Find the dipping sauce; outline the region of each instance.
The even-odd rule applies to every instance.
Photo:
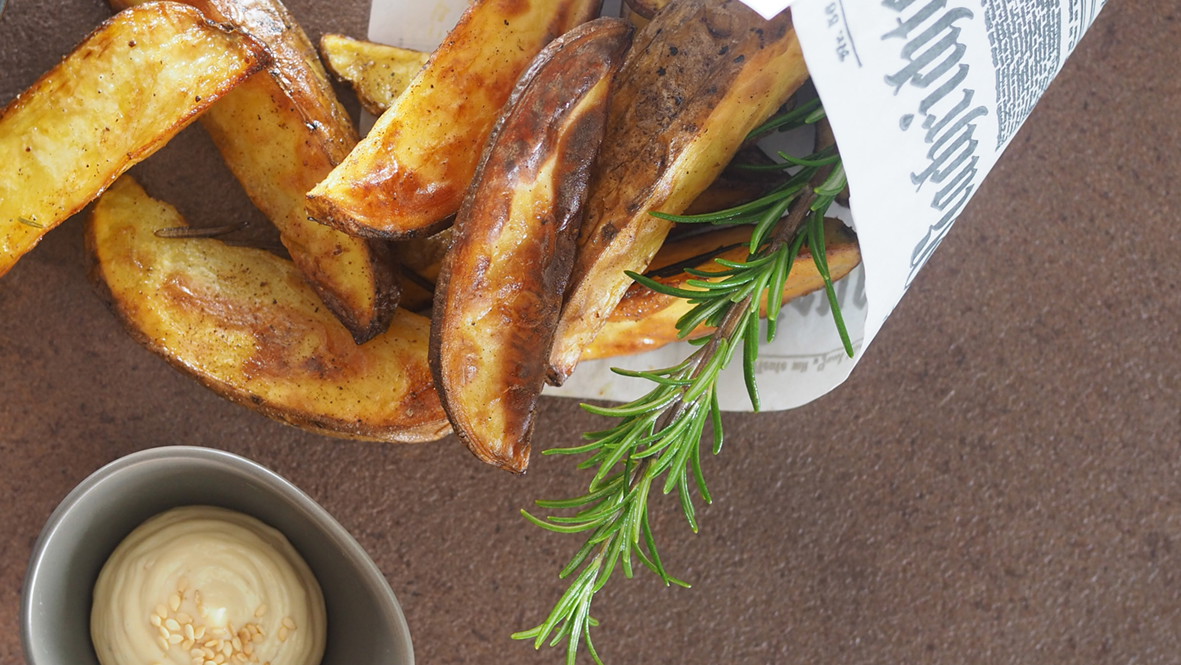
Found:
[[[326,614],[321,590],[308,565],[280,532],[245,514],[211,506],[189,506],[170,510],[146,521],[122,541],[105,564],[95,586],[91,617],[91,635],[99,661],[104,665],[243,665],[250,663],[277,665],[318,665],[324,653]]]

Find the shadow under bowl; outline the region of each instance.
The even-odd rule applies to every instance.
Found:
[[[328,617],[326,650],[321,665],[414,665],[412,645],[404,615],[385,577],[355,539],[317,503],[285,479],[254,462],[224,451],[195,447],[175,446],[143,450],[115,461],[95,472],[69,493],[52,514],[37,541],[25,581],[22,602],[22,638],[28,665],[99,665],[89,634],[92,591],[101,567],[122,539],[148,518],[179,505],[214,505],[252,515],[282,532],[305,559],[322,588]]]

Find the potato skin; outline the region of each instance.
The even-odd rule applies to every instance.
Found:
[[[128,175],[116,182],[94,206],[85,237],[93,262],[91,273],[100,290],[137,340],[224,397],[294,426],[344,438],[394,442],[431,441],[451,431],[433,385],[427,361],[428,319],[398,310],[387,331],[359,347],[336,318],[327,312],[291,263],[264,250],[230,245],[211,239],[157,238],[156,230],[186,225],[175,209],[148,196]]]
[[[409,86],[345,160],[308,194],[310,210],[316,219],[358,235],[394,239],[433,234],[447,226],[458,209],[477,166],[484,143],[520,75],[546,43],[598,14],[601,0],[476,0]]]
[[[451,248],[444,259],[435,296],[431,338],[431,364],[444,405],[457,434],[480,460],[521,474],[527,467],[536,406],[545,382],[546,359],[573,259],[591,165],[602,140],[610,83],[630,43],[632,28],[621,19],[601,18],[575,28],[546,47],[522,77],[492,133],[471,188],[455,220]]]
[[[168,3],[158,3],[121,13],[102,24],[68,56],[0,112],[0,210],[0,277],[4,274],[50,230],[81,209],[133,165],[151,155],[213,103],[270,62],[270,56],[253,38],[212,22],[192,8]]]
[[[359,139],[351,120],[338,99],[310,40],[279,0],[182,0],[214,20],[232,25],[260,40],[275,59],[268,72],[250,79],[207,112],[201,120],[228,165],[256,206],[274,223],[293,261],[329,309],[348,327],[359,344],[381,332],[389,322],[399,298],[399,286],[392,258],[385,244],[344,234],[336,229],[308,220],[305,194],[344,158]],[[141,4],[145,0],[109,0],[115,8]]]
[[[593,174],[586,219],[581,227],[577,259],[550,359],[549,380],[558,386],[568,377],[628,287],[627,270],[642,272],[664,240],[672,223],[650,216],[650,210],[679,214],[717,177],[741,146],[747,134],[786,101],[809,75],[788,12],[768,22],[737,0],[673,0],[640,32],[617,79],[602,150]]]

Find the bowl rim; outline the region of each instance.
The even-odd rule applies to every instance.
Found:
[[[25,659],[31,665],[37,665],[31,646],[34,623],[33,593],[41,577],[49,573],[43,569],[48,544],[55,539],[67,514],[99,487],[116,479],[138,465],[169,460],[190,462],[197,461],[230,470],[245,471],[310,518],[331,539],[339,544],[348,554],[366,583],[382,591],[388,603],[395,629],[405,638],[404,656],[406,665],[414,665],[414,653],[411,633],[402,608],[389,582],[365,549],[326,509],[290,481],[254,460],[221,449],[188,445],[166,445],[140,450],[118,458],[100,467],[71,489],[51,513],[34,544],[21,591],[21,641]]]

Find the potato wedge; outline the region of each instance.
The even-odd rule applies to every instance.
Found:
[[[547,46],[521,78],[491,136],[469,192],[455,220],[451,248],[444,259],[436,291],[431,330],[431,365],[445,408],[457,435],[479,459],[511,472],[524,473],[528,463],[536,406],[545,382],[546,359],[573,259],[591,165],[602,139],[610,85],[631,40],[632,27],[620,19],[600,18],[576,27]]]
[[[648,215],[653,210],[679,214],[716,178],[741,146],[748,133],[788,99],[809,76],[788,12],[768,22],[737,0],[674,0],[639,33],[617,80],[603,146],[592,177],[590,200],[580,235],[578,255],[551,354],[549,380],[558,386],[568,377],[631,283],[624,270],[642,272],[664,240],[672,223]]]
[[[751,237],[751,226],[728,227],[705,227],[706,231],[675,238],[670,236],[661,247],[651,262],[645,274],[659,282],[674,287],[685,287],[688,280],[695,278],[684,271],[688,268],[707,270],[716,269],[715,257],[738,261],[745,259]],[[609,321],[636,320],[667,307],[675,299],[656,292],[644,285],[633,282],[611,314]]]
[[[309,192],[309,208],[316,219],[355,234],[389,238],[401,238],[433,234],[450,223],[475,172],[485,142],[516,81],[538,52],[557,36],[599,14],[600,0],[476,0],[394,105],[380,117],[371,132],[326,179]]]
[[[422,68],[430,54],[424,52],[355,39],[339,34],[330,33],[322,36],[320,42],[320,50],[329,71],[353,88],[363,108],[375,116],[379,116],[392,105]]]
[[[291,263],[261,249],[233,246],[211,239],[157,238],[155,231],[185,225],[176,209],[150,198],[129,175],[116,182],[95,206],[87,228],[87,246],[95,262],[92,273],[110,303],[140,342],[224,397],[301,428],[347,438],[399,442],[438,440],[450,430],[432,381],[427,359],[429,320],[399,310],[386,331],[363,346],[356,345],[347,330],[324,307]]]
[[[635,283],[633,287],[638,293],[629,304],[626,298],[612,315],[592,344],[585,350],[582,361],[632,354],[655,349],[679,340],[676,321],[693,307],[687,300],[658,293]],[[829,264],[830,275],[834,281],[843,278],[860,263],[860,252],[855,236],[838,220],[828,220],[826,254]],[[781,299],[783,303],[824,288],[824,283],[806,246],[801,251],[785,284]],[[746,258],[748,245],[730,248],[717,257],[740,261]],[[657,280],[676,285],[683,285],[689,275],[679,274]],[[696,266],[704,270],[717,269],[710,258]],[[696,337],[710,332],[712,328],[700,326],[689,337]],[[727,243],[732,239],[720,236],[702,244],[713,245],[715,240]],[[762,314],[766,316],[766,305],[764,301]],[[749,227],[745,232],[749,242]]]
[[[0,209],[0,277],[52,229],[85,206],[127,169],[152,154],[218,99],[267,64],[270,56],[250,37],[211,22],[194,9],[168,3],[157,3],[121,13],[105,22],[58,65],[0,112]]]
[[[293,261],[332,312],[348,327],[359,344],[381,332],[391,319],[399,297],[398,279],[388,249],[384,244],[351,236],[308,219],[305,194],[344,158],[357,140],[357,133],[344,107],[340,104],[310,40],[279,0],[183,0],[214,20],[236,27],[260,40],[275,57],[268,75],[255,76],[211,108],[201,120],[229,167],[255,205],[274,223]],[[115,8],[142,4],[144,0],[110,0]]]

